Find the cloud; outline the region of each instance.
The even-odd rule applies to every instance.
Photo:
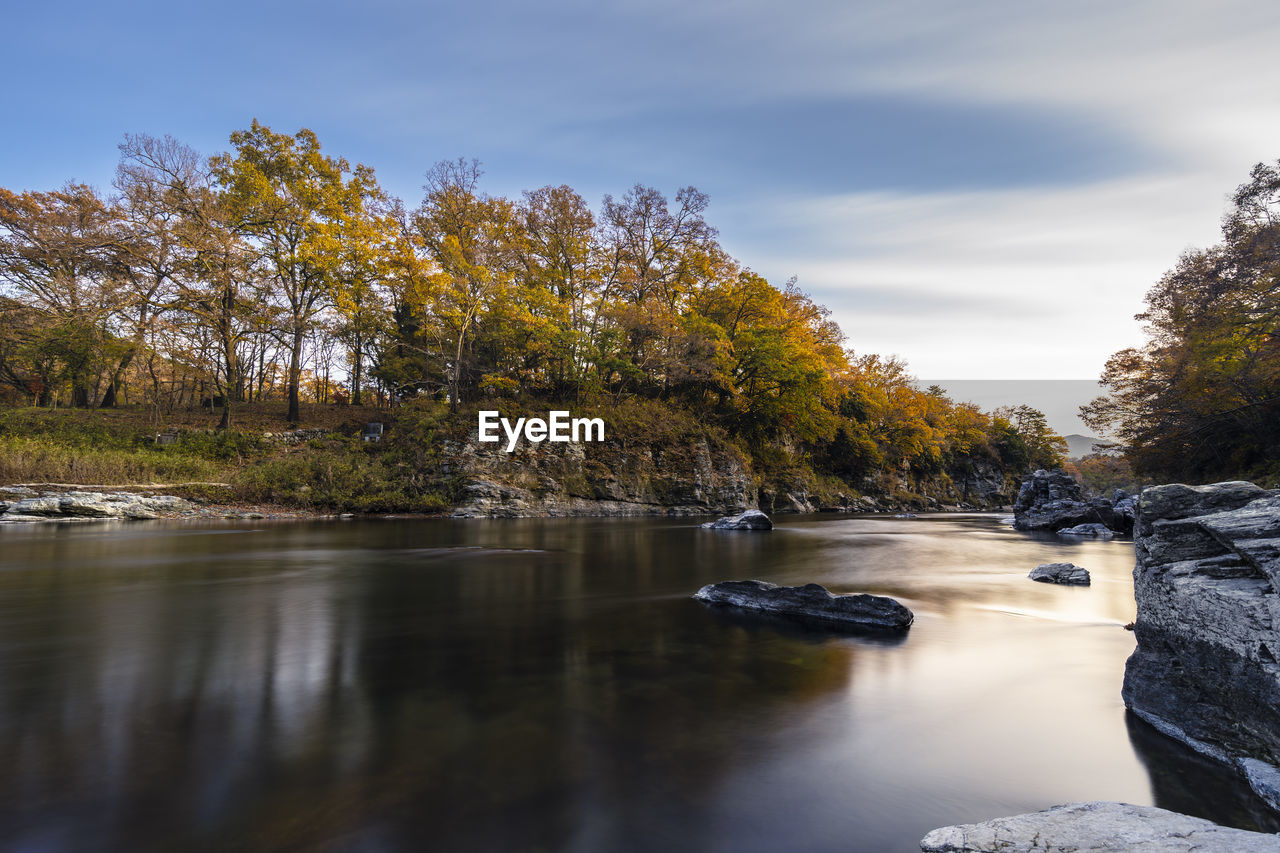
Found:
[[[787,231],[769,241],[749,233],[755,268],[775,280],[798,274],[802,286],[831,308],[857,350],[901,353],[920,375],[996,378],[1076,378],[1096,376],[1110,352],[1142,342],[1133,315],[1141,309],[1143,294],[1185,249],[1215,240],[1223,193],[1213,175],[1179,174],[1116,179],[1071,187],[1042,187],[954,193],[858,193],[774,202]],[[787,248],[761,255],[761,244]],[[734,216],[750,217],[749,210],[736,210]]]
[[[278,129],[312,126],[329,150],[375,166],[391,190],[416,203],[423,171],[438,159],[473,155],[485,160],[489,191],[507,194],[549,183],[571,183],[593,201],[642,180],[668,191],[693,183],[712,195],[711,218],[731,252],[779,282],[792,273],[834,309],[857,349],[903,353],[919,373],[952,376],[1093,376],[1109,352],[1141,339],[1132,318],[1146,290],[1186,246],[1211,243],[1227,195],[1255,161],[1280,157],[1280,67],[1274,62],[1280,7],[1271,0],[1080,0],[1072,3],[801,0],[783,6],[771,0],[484,1],[447,5],[395,0],[253,3],[229,0],[211,17],[204,9],[135,1],[124,11],[75,1],[56,7],[23,6],[8,18],[12,66],[41,70],[7,95],[6,114],[16,131],[0,141],[0,185],[52,186],[71,176],[106,184],[122,132],[172,133],[201,147],[217,146],[254,115]]]

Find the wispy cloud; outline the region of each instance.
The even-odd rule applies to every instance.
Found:
[[[1,96],[12,131],[0,139],[0,185],[47,186],[72,176],[107,184],[118,140],[125,131],[170,132],[210,151],[255,116],[276,127],[311,126],[330,149],[375,166],[390,189],[416,202],[423,171],[437,159],[465,155],[486,160],[490,191],[508,193],[548,183],[570,183],[593,200],[642,180],[667,190],[694,183],[712,195],[711,217],[731,252],[774,279],[793,275],[833,308],[857,349],[902,353],[919,373],[952,376],[1093,376],[1111,351],[1140,339],[1132,317],[1148,288],[1186,246],[1212,242],[1226,195],[1255,161],[1280,157],[1280,66],[1274,61],[1280,6],[1269,0],[1030,3],[1020,0],[861,2],[803,0],[783,6],[761,0],[618,0],[614,2],[485,0],[449,6],[400,0],[224,3],[216,11],[150,1],[108,6],[86,2],[17,8],[6,18],[12,67],[39,70]]]

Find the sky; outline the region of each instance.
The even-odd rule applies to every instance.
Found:
[[[431,164],[461,156],[481,159],[488,193],[507,196],[548,184],[570,184],[593,204],[643,182],[669,194],[692,184],[712,197],[707,216],[729,253],[779,285],[792,276],[837,318],[855,351],[899,355],[918,376],[958,379],[1096,379],[1111,352],[1143,342],[1138,321],[1144,294],[1183,251],[1213,244],[1230,194],[1256,162],[1280,158],[1280,3],[1251,0],[1050,3],[1024,0],[849,2],[485,0],[463,3],[210,2],[9,4],[3,18],[9,75],[0,95],[0,187],[49,190],[72,178],[108,189],[124,133],[170,134],[208,154],[227,149],[227,136],[256,118],[279,132],[311,127],[328,152],[375,167],[382,185],[414,206]]]

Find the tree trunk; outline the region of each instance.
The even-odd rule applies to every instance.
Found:
[[[301,355],[303,343],[303,330],[301,326],[294,326],[288,377],[288,405],[287,422],[295,424],[300,420],[299,392],[301,363]]]
[[[358,337],[355,345],[354,358],[353,383],[351,400],[352,404],[357,406],[362,405],[362,396],[361,387],[363,356],[362,342]]]
[[[462,333],[460,333],[456,350],[456,355],[453,367],[450,400],[450,413],[457,413],[459,402],[460,380],[462,371],[461,364],[465,335],[465,326]]]
[[[129,349],[112,375],[100,404],[100,408],[115,408],[118,404],[118,397],[123,375],[130,365],[138,349]]]

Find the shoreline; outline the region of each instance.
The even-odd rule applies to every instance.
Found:
[[[699,518],[735,514],[743,509],[696,507],[684,505],[626,504],[614,501],[581,501],[570,507],[522,508],[517,512],[499,510],[486,513],[470,511],[464,505],[437,512],[394,511],[371,513],[342,512],[268,503],[211,501],[163,493],[160,489],[223,485],[212,483],[131,484],[121,485],[53,483],[22,483],[0,485],[0,525],[110,521],[222,519],[299,521],[333,519],[419,519],[436,518],[469,519],[552,518]],[[823,507],[810,514],[776,509],[773,515],[800,515],[805,514],[887,516],[924,513],[1008,512],[1008,508],[978,508],[944,505],[922,511],[903,506],[875,507]],[[37,511],[10,513],[10,508],[20,511],[19,502],[39,500],[46,504]],[[143,505],[143,509],[131,515],[132,501]]]

